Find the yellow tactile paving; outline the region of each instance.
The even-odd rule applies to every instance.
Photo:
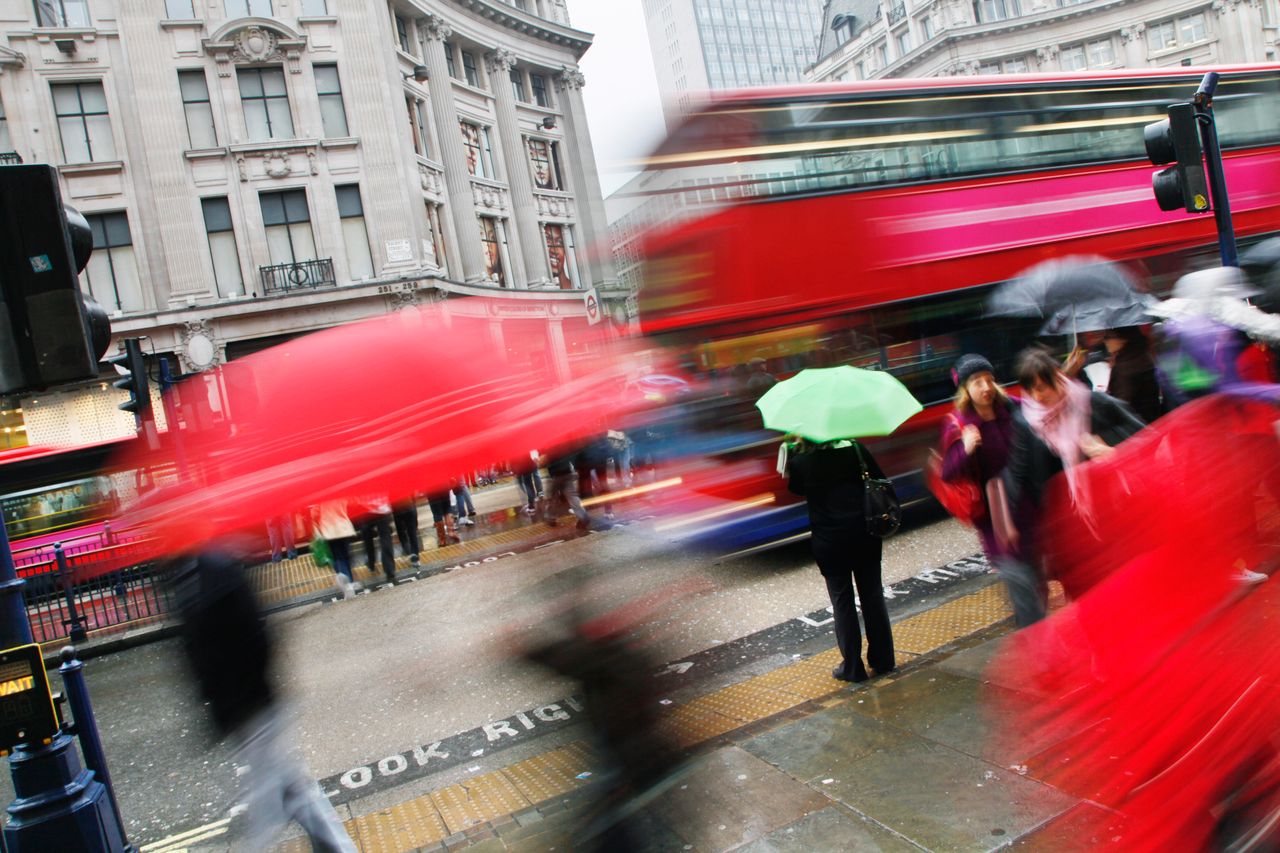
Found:
[[[559,796],[586,783],[576,777],[585,771],[591,771],[592,757],[586,742],[578,741],[560,749],[530,758],[507,767],[500,771],[530,803],[542,802]]]
[[[905,620],[893,626],[895,648],[918,654],[929,652],[955,639],[996,623],[1010,615],[1003,587],[993,585]]]
[[[436,843],[449,835],[560,796],[584,783],[576,777],[591,765],[590,749],[580,740],[557,750],[524,760],[503,769],[483,774],[380,812],[349,821],[345,825],[363,853],[400,853]],[[830,670],[840,662],[839,650],[832,648],[803,660],[697,698],[668,712],[658,728],[683,748],[694,746],[814,699],[826,698],[850,686],[831,677]],[[994,584],[895,624],[893,629],[899,667],[934,649],[1007,618],[1010,612],[1003,588]],[[308,850],[304,839],[280,848],[290,853]]]
[[[363,853],[399,853],[437,843],[450,834],[431,797],[424,795],[384,810],[359,817],[345,823],[347,831],[357,842]],[[301,850],[311,850],[310,846],[304,846]]]
[[[471,778],[432,793],[430,797],[451,833],[459,832],[502,815],[513,813],[531,805],[508,778],[496,771]]]

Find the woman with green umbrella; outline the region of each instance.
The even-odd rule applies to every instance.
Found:
[[[882,540],[869,532],[865,506],[866,477],[885,478],[875,459],[853,436],[887,435],[922,407],[896,379],[887,373],[844,367],[805,370],[770,389],[757,404],[768,427],[807,438],[803,451],[789,459],[789,490],[807,499],[815,560],[826,584],[832,606],[836,639],[844,661],[832,673],[837,680],[859,682],[896,669],[891,626],[884,598],[881,571]],[[854,595],[855,584],[867,635],[867,664],[861,656],[861,635]]]

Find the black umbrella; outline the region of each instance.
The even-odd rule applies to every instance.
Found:
[[[1106,330],[1152,323],[1149,300],[1141,300],[1128,304],[1118,305],[1104,302],[1084,303],[1060,310],[1051,317],[1039,331],[1039,335],[1065,335]]]
[[[1241,269],[1247,274],[1251,282],[1258,287],[1260,292],[1252,299],[1253,304],[1260,309],[1269,313],[1280,313],[1280,237],[1266,240],[1256,245],[1241,255],[1239,261]]]
[[[1025,271],[1016,278],[998,287],[988,299],[988,315],[1038,317],[1048,320],[1041,334],[1069,334],[1150,322],[1144,310],[1152,301],[1149,296],[1138,291],[1135,280],[1122,266],[1098,256],[1071,256],[1040,263]]]

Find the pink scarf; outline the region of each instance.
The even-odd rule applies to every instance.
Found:
[[[1065,470],[1086,460],[1080,446],[1080,440],[1090,433],[1091,417],[1091,393],[1083,384],[1069,380],[1059,379],[1060,385],[1065,393],[1057,403],[1049,407],[1042,406],[1029,396],[1023,398],[1022,411],[1030,427],[1062,461]]]

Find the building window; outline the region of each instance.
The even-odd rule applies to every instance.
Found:
[[[862,80],[866,79],[866,67],[864,61],[859,60],[855,64],[855,79]]]
[[[279,68],[242,68],[237,70],[238,82],[247,133],[250,140],[289,139],[294,137],[294,132],[283,70]]]
[[[243,290],[242,273],[229,205],[226,196],[201,199],[210,255],[214,272],[215,283],[218,296],[224,298],[239,295]]]
[[[90,226],[93,239],[93,251],[83,274],[83,285],[91,296],[111,312],[141,311],[145,306],[126,214],[121,212],[99,214],[89,214],[85,217]]]
[[[1175,21],[1169,20],[1152,25],[1147,28],[1148,40],[1150,49],[1154,51],[1164,50],[1177,46],[1177,30]]]
[[[412,53],[408,21],[402,16],[397,13],[394,17],[397,39],[400,49],[406,53]]]
[[[1087,68],[1087,63],[1085,51],[1083,45],[1073,45],[1061,49],[1059,59],[1060,68],[1065,71],[1081,70]]]
[[[469,173],[473,176],[490,179],[496,178],[493,166],[489,129],[469,122],[460,122],[462,135],[467,158]]]
[[[203,149],[217,147],[217,139],[205,72],[201,70],[185,70],[178,72],[190,147],[194,149]]]
[[[462,51],[461,54],[465,78],[466,82],[473,87],[480,88],[481,84],[478,70],[474,53],[467,51]]]
[[[1156,51],[1194,44],[1208,39],[1204,13],[1200,12],[1150,25],[1147,30],[1150,49]]]
[[[547,223],[543,227],[548,256],[548,261],[553,281],[561,290],[570,290],[577,289],[577,265],[575,248],[573,243],[571,226]]]
[[[519,102],[526,102],[528,100],[524,82],[523,72],[518,69],[510,69],[510,79],[515,99]]]
[[[904,29],[896,35],[896,42],[899,56],[904,56],[911,51],[911,47],[910,34],[909,30]]]
[[[1103,39],[1090,42],[1086,45],[1088,68],[1100,68],[1110,66],[1115,63],[1115,54],[1111,39]]]
[[[195,18],[192,0],[165,0],[166,18],[170,20],[190,20]]]
[[[889,62],[889,55],[887,43],[881,42],[877,48],[878,59],[880,68],[888,67]]]
[[[991,62],[980,63],[978,70],[979,75],[997,75],[1001,73],[1001,67],[999,63]]]
[[[1178,18],[1178,37],[1182,44],[1187,45],[1205,41],[1207,37],[1207,33],[1204,14],[1202,12]]]
[[[1029,69],[1029,65],[1026,57],[1018,57],[1014,58],[1003,60],[1003,69],[1004,73],[1009,74],[1028,73]]]
[[[530,84],[535,103],[540,107],[551,108],[552,105],[547,88],[545,76],[538,74],[530,74]]]
[[[327,16],[329,13],[327,7],[327,0],[302,0],[301,5],[302,16]]]
[[[226,0],[225,6],[227,18],[235,18],[252,16],[269,17],[273,15],[271,0]]]
[[[426,206],[428,220],[431,233],[431,247],[434,253],[434,264],[447,275],[448,267],[446,251],[441,221],[442,213],[442,205],[427,201]]]
[[[535,187],[542,189],[555,190],[563,190],[563,184],[558,143],[545,140],[529,138],[528,143],[528,149]]]
[[[1018,0],[975,0],[975,12],[980,23],[988,23],[1000,21],[1019,16],[1020,12]]]
[[[425,112],[426,105],[424,101],[411,96],[406,98],[406,103],[415,153],[424,157],[429,157],[429,138],[427,128]]]
[[[347,120],[343,103],[341,86],[337,66],[332,64],[313,66],[315,76],[323,129],[325,138],[337,138],[349,136]]]
[[[101,82],[57,84],[51,86],[65,161],[69,163],[97,162],[114,160],[116,155],[104,91]]]
[[[450,42],[444,42],[443,45],[447,66],[449,76],[454,79],[459,79],[456,66],[454,47]]]
[[[369,239],[358,185],[335,186],[339,214],[351,280],[373,277],[374,269],[369,246]]]
[[[932,16],[927,15],[919,18],[919,23],[923,38],[926,42],[930,40],[934,37],[934,26],[932,20]]]
[[[486,259],[486,279],[501,286],[506,286],[503,258],[505,254],[505,232],[500,221],[496,218],[482,216],[478,218],[481,228],[481,237]]]
[[[260,202],[269,250],[272,264],[293,263],[317,258],[309,216],[309,211],[305,191],[301,189],[260,193]]]
[[[87,0],[36,0],[35,5],[38,25],[42,27],[59,28],[75,28],[82,27],[86,28],[90,26],[90,20]]]
[[[14,151],[7,123],[7,119],[2,100],[0,103],[0,153],[8,153]]]

